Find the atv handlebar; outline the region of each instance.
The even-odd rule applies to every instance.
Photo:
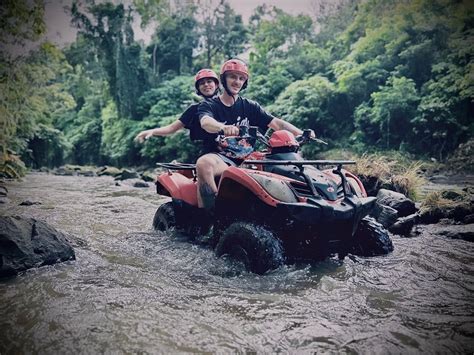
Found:
[[[258,126],[239,126],[239,136],[229,136],[227,137],[239,138],[243,139],[244,138],[259,139],[264,145],[269,146],[268,142],[268,138],[263,135],[259,130]],[[320,139],[311,136],[312,130],[310,129],[304,129],[302,135],[297,136],[296,139],[300,145],[307,143],[310,141],[314,141],[323,144],[328,145],[328,143]],[[220,135],[224,135],[224,131],[222,129],[217,133]]]
[[[244,126],[238,126],[239,130],[239,134],[236,136],[228,136],[231,137],[250,138],[255,138],[257,137],[258,127],[256,126],[248,126],[250,127]],[[218,135],[225,135],[225,133],[223,129],[222,129],[217,132]]]
[[[322,140],[315,137],[311,137],[311,134],[312,130],[310,129],[305,129],[304,131],[303,129],[303,134],[297,137],[296,138],[299,144],[301,145],[306,143],[310,141],[310,140],[327,145],[328,145],[328,143]]]

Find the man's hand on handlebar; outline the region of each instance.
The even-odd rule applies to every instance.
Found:
[[[316,138],[315,132],[311,129],[308,130],[310,131],[309,138],[312,139]]]
[[[224,125],[220,131],[217,133],[227,136],[239,136],[239,127],[231,125]]]

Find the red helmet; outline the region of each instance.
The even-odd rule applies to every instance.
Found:
[[[238,59],[232,59],[227,61],[222,65],[220,73],[222,76],[225,72],[230,71],[235,71],[245,75],[245,76],[249,77],[249,73],[247,65],[242,61]]]
[[[243,90],[247,87],[249,74],[248,68],[246,63],[238,59],[230,59],[223,64],[221,68],[220,75],[221,81],[224,88],[229,95],[230,95],[230,93],[227,87],[227,84],[225,80],[225,73],[229,71],[234,71],[242,74],[246,76],[247,79],[242,86],[241,90]]]
[[[195,77],[195,87],[199,92],[198,86],[198,82],[202,79],[209,78],[214,80],[217,86],[219,85],[219,78],[215,72],[213,70],[209,69],[202,69],[198,71]]]

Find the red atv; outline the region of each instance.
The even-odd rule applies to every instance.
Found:
[[[211,222],[197,206],[197,189],[195,165],[176,163],[158,163],[168,171],[156,177],[157,194],[171,197],[171,201],[160,206],[155,214],[153,225],[156,230],[165,231],[174,228],[190,235],[207,234],[207,241],[215,250],[217,256],[228,255],[242,262],[248,270],[260,274],[279,267],[284,263],[302,259],[319,260],[337,254],[341,260],[349,253],[366,256],[387,254],[393,250],[392,242],[384,228],[371,217],[366,217],[372,210],[375,204],[375,197],[368,197],[361,180],[341,166],[355,164],[355,161],[321,160],[304,160],[298,151],[301,146],[311,141],[309,129],[297,140],[289,131],[275,131],[268,140],[255,127],[241,129],[240,137],[250,141],[257,140],[267,147],[262,151],[253,153],[238,167],[229,167],[219,179],[215,210]],[[334,168],[321,169],[325,166]]]

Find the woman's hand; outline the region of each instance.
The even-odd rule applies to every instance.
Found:
[[[134,140],[140,142],[138,143],[142,143],[145,142],[143,141],[148,139],[154,135],[153,133],[154,129],[148,129],[150,130],[145,130],[141,132],[136,136]]]

